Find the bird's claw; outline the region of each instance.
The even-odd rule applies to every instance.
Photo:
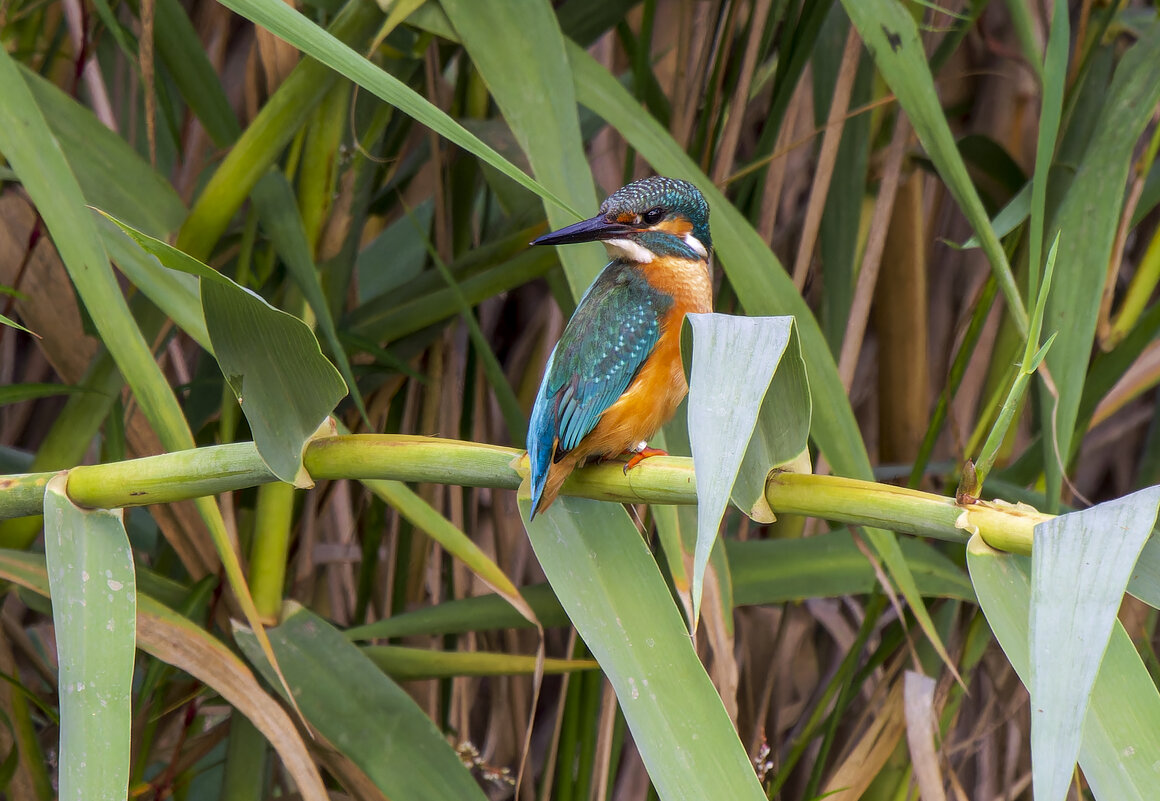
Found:
[[[626,452],[632,454],[623,467],[623,472],[626,476],[629,470],[635,467],[646,458],[657,456],[668,456],[667,452],[661,449],[645,447],[638,451]]]

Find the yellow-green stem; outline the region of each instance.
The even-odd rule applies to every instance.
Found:
[[[249,570],[249,585],[257,609],[264,622],[271,625],[277,622],[283,599],[283,589],[290,542],[293,512],[294,486],[276,481],[259,487],[257,498],[254,533]]]
[[[874,526],[909,534],[965,542],[976,529],[993,548],[1029,554],[1034,526],[1050,517],[1029,507],[983,502],[962,506],[950,498],[888,485],[833,476],[777,473],[767,482],[766,497],[775,513],[813,516],[844,524]],[[516,490],[528,468],[521,451],[500,446],[417,436],[363,434],[319,438],[310,443],[304,457],[309,474],[316,479],[382,479]],[[270,483],[275,480],[251,443],[233,443],[117,463],[77,467],[70,472],[68,491],[73,502],[90,507],[114,508],[175,501]],[[653,457],[625,475],[620,463],[598,464],[575,472],[565,484],[563,493],[622,503],[695,504],[696,484],[691,458]],[[35,514],[42,504],[43,486],[51,473],[0,477],[0,518]]]

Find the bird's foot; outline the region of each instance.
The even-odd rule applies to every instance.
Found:
[[[653,448],[647,446],[638,450],[626,451],[625,455],[632,454],[623,467],[623,471],[625,474],[645,459],[654,456],[668,456],[667,452],[661,449]]]

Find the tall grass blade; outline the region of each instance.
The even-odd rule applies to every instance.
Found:
[[[759,801],[765,797],[722,703],[693,648],[686,626],[652,557],[623,508],[613,504],[561,496],[547,512],[528,523],[529,499],[521,490],[520,508],[538,559],[569,616],[611,682],[652,782],[662,800],[722,798]]]
[[[578,216],[569,203],[530,177],[446,114],[399,80],[381,69],[289,6],[277,0],[223,0],[222,4],[244,17],[258,24],[410,116],[443,137],[463,148],[528,190]]]
[[[1055,423],[1048,447],[1057,444],[1047,462],[1047,497],[1053,508],[1058,502],[1060,478],[1059,460],[1066,466],[1074,450],[1075,423],[1091,353],[1103,287],[1124,198],[1124,190],[1135,146],[1160,100],[1160,82],[1155,79],[1155,65],[1160,62],[1160,20],[1148,26],[1143,37],[1125,53],[1117,67],[1095,129],[1072,183],[1047,229],[1048,236],[1059,230],[1070,244],[1065,258],[1060,259],[1054,288],[1048,300],[1045,321],[1046,331],[1058,331],[1058,337],[1046,360],[1059,394],[1058,403],[1045,392],[1041,401],[1045,419]]]
[[[563,37],[550,4],[539,0],[490,0],[485,4],[472,0],[446,0],[440,3],[530,162],[536,180],[586,215],[595,214],[597,201],[580,131],[575,98]],[[580,297],[606,261],[601,247],[592,245],[581,248],[570,246],[557,249],[575,299]],[[545,206],[550,225],[556,229],[576,221],[576,216],[548,202]]]
[[[959,152],[942,109],[917,28],[909,10],[896,0],[843,0],[843,5],[871,53],[879,70],[897,97],[932,161],[978,237],[1005,299],[1012,318],[1021,334],[1025,335],[1028,322],[1027,313],[1005,253],[991,225],[985,209]]]

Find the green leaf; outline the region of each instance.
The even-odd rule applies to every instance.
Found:
[[[1046,360],[1059,395],[1057,405],[1048,393],[1041,394],[1045,420],[1052,420],[1057,448],[1052,450],[1065,464],[1071,459],[1077,414],[1089,361],[1108,264],[1124,200],[1124,189],[1137,142],[1160,100],[1160,81],[1155,80],[1154,64],[1160,63],[1160,21],[1155,21],[1144,36],[1124,54],[1116,70],[1092,138],[1069,189],[1047,230],[1050,237],[1060,230],[1068,243],[1067,257],[1060,260],[1046,310],[1045,329],[1060,333]],[[1057,502],[1061,480],[1057,458],[1048,459],[1048,501]]]
[[[1160,757],[1160,694],[1123,626],[1116,621],[1095,681],[1083,725],[1079,759],[1084,776],[1099,801],[1149,801],[1154,798]],[[1026,686],[1030,680],[1029,613],[1031,595],[1028,558],[992,550],[977,534],[968,542],[967,555],[968,567],[984,614],[1003,650]],[[1056,658],[1069,659],[1075,655],[1070,651]]]
[[[177,227],[187,214],[184,205],[170,183],[156,171],[122,138],[103,124],[92,112],[47,80],[21,65],[21,74],[45,118],[82,190],[85,199],[89,204],[106,210],[153,236],[163,236]]]
[[[50,480],[45,495],[45,554],[52,605],[59,673],[60,713],[59,796],[62,801],[124,801],[129,786],[131,697],[135,648],[136,595],[133,559],[121,510],[84,510],[73,505],[66,495],[67,476],[62,474]]]
[[[528,176],[442,111],[412,89],[353,50],[330,33],[314,24],[291,7],[277,0],[222,0],[223,5],[264,28],[362,87],[494,168],[528,190],[574,214],[568,203]]]
[[[834,598],[872,592],[878,584],[873,568],[856,544],[849,530],[839,529],[807,538],[767,540],[726,541],[736,605],[771,604],[802,601],[811,598]],[[933,547],[915,538],[907,537],[900,540],[900,547],[923,597],[944,597],[975,602],[974,592],[963,570]]]
[[[1005,253],[992,227],[951,132],[936,91],[922,41],[910,11],[897,0],[841,0],[886,82],[897,97],[934,165],[980,240],[1011,315],[1020,333],[1025,335],[1028,321],[1026,311]]]
[[[331,363],[323,356],[313,332],[300,319],[275,308],[254,293],[240,287],[225,276],[167,244],[139,232],[110,217],[138,246],[158,259],[164,267],[200,276],[202,304],[215,358],[246,415],[260,456],[279,479],[300,487],[312,486],[313,482],[301,463],[307,442],[345,394],[345,384]]]
[[[268,235],[316,317],[333,357],[360,414],[369,427],[365,407],[345,350],[341,342],[319,279],[292,189],[281,171],[270,171],[255,187],[252,197],[262,223]]]
[[[282,624],[268,632],[286,681],[303,715],[323,737],[362,770],[391,801],[411,801],[419,799],[486,799],[480,788],[436,726],[411,697],[328,622],[296,604],[290,604]],[[276,687],[276,683],[250,631],[235,624],[235,636],[244,653]]]
[[[441,0],[441,5],[529,160],[537,181],[567,201],[572,207],[594,214],[598,205],[578,123],[576,100],[563,38],[551,4],[540,0]],[[557,249],[575,299],[580,297],[606,261],[601,246],[591,245],[582,248],[568,247]],[[577,215],[550,203],[545,205],[550,225],[556,229],[576,221]]]
[[[1030,647],[1031,738],[1033,783],[1037,801],[1062,801],[1067,793],[1080,745],[1082,725],[1095,679],[1123,598],[1124,590],[1146,540],[1150,536],[1160,502],[1160,487],[1154,487],[1085,510],[1057,517],[1035,526],[1031,574]]]
[[[15,403],[38,398],[51,397],[67,394],[79,393],[87,391],[85,387],[77,387],[59,384],[41,383],[25,383],[4,386],[0,386],[0,405]]]
[[[561,496],[549,510],[528,523],[529,500],[523,488],[519,505],[537,558],[568,615],[613,686],[636,745],[661,799],[764,799],[764,794],[723,705],[695,652],[683,620],[650,553],[624,509],[619,505]]]
[[[773,516],[765,500],[765,485],[769,472],[806,452],[810,415],[810,399],[792,317],[745,317],[717,314],[690,314],[687,318],[693,335],[688,414],[688,428],[697,479],[698,505],[697,537],[692,579],[693,626],[699,618],[704,573],[729,496],[743,511],[761,522],[772,522]]]
[[[34,332],[5,316],[0,313],[0,324],[5,325],[24,332],[34,336],[38,336]]]

